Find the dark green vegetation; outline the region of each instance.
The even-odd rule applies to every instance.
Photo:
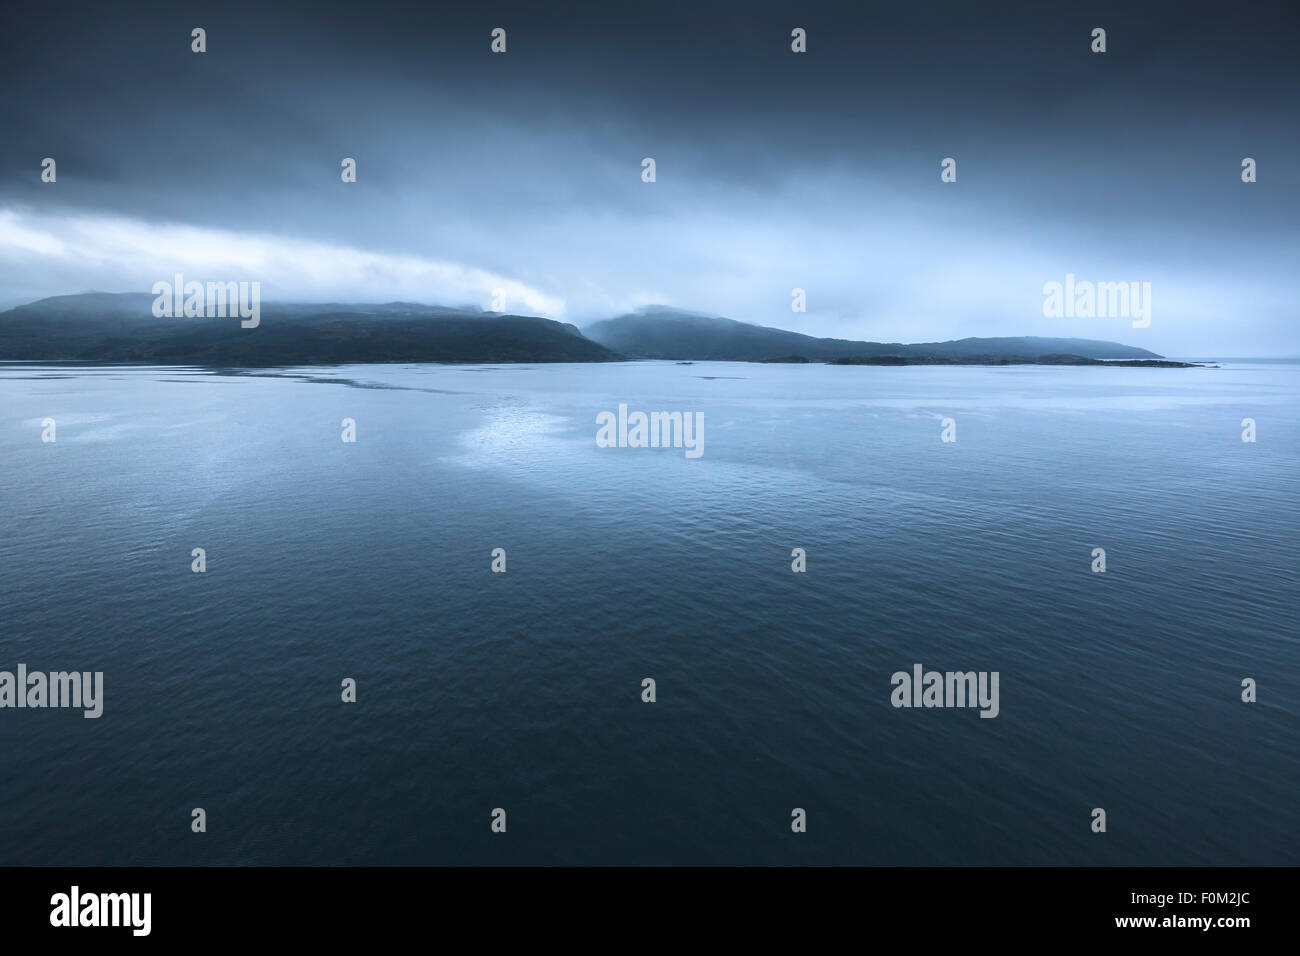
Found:
[[[487,363],[590,362],[618,360],[619,356],[586,338],[572,325],[532,316],[503,315],[404,303],[376,305],[315,305],[263,304],[258,327],[243,329],[238,318],[155,318],[152,313],[153,295],[91,293],[50,298],[0,313],[0,360],[78,360],[108,363],[175,364],[254,367],[263,366],[402,362]]]
[[[956,358],[942,358],[931,356],[899,356],[845,357],[831,360],[825,364],[840,365],[904,366],[909,365],[1053,365],[1181,368],[1200,367],[1200,363],[1188,363],[1158,359],[1118,360],[1103,360],[1068,354],[1042,355],[1036,358],[999,355],[975,355]]]
[[[1037,362],[1042,355],[1070,355],[1084,358],[1145,360],[1160,359],[1154,352],[1110,342],[1081,339],[1032,337],[972,338],[945,342],[912,344],[867,342],[817,337],[715,317],[657,308],[595,323],[583,330],[588,337],[630,358],[736,361],[826,362],[845,359],[899,358],[913,360],[870,364],[934,364],[939,360],[954,360],[964,364],[996,364],[1003,358]]]
[[[398,302],[382,304],[264,304],[256,328],[243,329],[238,318],[157,318],[152,315],[152,294],[87,293],[49,298],[0,313],[0,360],[67,361],[133,364],[178,364],[237,367],[382,363],[451,363],[460,364],[618,361],[624,358],[782,363],[826,362],[847,365],[1117,365],[1151,367],[1189,367],[1141,349],[1103,341],[1035,337],[977,338],[922,344],[879,343],[821,338],[719,318],[658,308],[596,323],[582,333],[575,326],[543,318]]]

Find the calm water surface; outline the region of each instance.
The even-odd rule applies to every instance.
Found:
[[[223,374],[191,369],[0,365],[0,670],[103,670],[106,702],[98,721],[69,710],[0,709],[0,864],[842,863],[849,864],[1300,864],[1300,517],[1300,364],[1228,364],[1219,369],[907,368],[640,363],[517,367],[376,366]],[[1000,672],[1000,713],[892,708],[890,675],[920,662],[927,668]],[[594,417],[624,402],[632,409],[704,412],[704,457],[689,461],[681,449],[598,449]],[[492,808],[508,810],[508,834],[490,833]],[[791,808],[807,809],[808,833],[790,833]],[[1258,703],[1240,702],[1242,677],[1258,680]],[[190,833],[191,808],[207,810],[208,833]],[[1108,833],[1090,832],[1091,808],[1107,809]],[[807,549],[808,573],[790,573],[793,547]],[[358,703],[340,703],[342,678],[356,678]],[[507,549],[507,574],[488,570],[495,547]],[[657,680],[657,703],[641,703],[642,678]],[[207,549],[207,573],[190,572],[194,547]],[[1106,548],[1107,573],[1089,571],[1094,547]],[[57,443],[41,443],[42,419],[56,419]],[[954,418],[958,441],[940,442],[941,419]],[[356,444],[340,441],[341,419],[356,420]],[[1245,417],[1257,421],[1258,441],[1241,442]]]

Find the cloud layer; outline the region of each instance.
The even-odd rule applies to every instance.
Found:
[[[657,302],[825,336],[917,342],[974,335],[1039,334],[1113,338],[1171,355],[1296,354],[1300,197],[1292,92],[1300,86],[1293,26],[1283,11],[1254,7],[1224,28],[1222,8],[1193,2],[1093,5],[1085,14],[1036,3],[983,8],[955,1],[886,11],[849,3],[658,3],[648,6],[573,3],[560,11],[515,4],[253,5],[237,1],[197,12],[149,2],[123,10],[84,3],[5,10],[6,29],[24,39],[0,65],[6,147],[0,154],[0,303],[85,289],[142,290],[177,271],[262,281],[267,298],[418,300],[489,307],[494,289],[506,291],[506,307],[584,323]],[[1123,319],[1045,320],[1042,287],[1069,274],[1094,282],[1151,282],[1152,326],[1136,331]],[[1108,28],[1108,53],[1089,52],[1091,28]],[[508,53],[490,53],[490,29],[508,29]],[[793,25],[808,29],[808,53],[790,53]],[[207,28],[208,53],[190,52],[190,28]],[[40,183],[40,160],[58,159],[58,183]],[[1259,182],[1240,182],[1242,157],[1259,161]],[[342,158],[357,159],[357,183],[339,181]],[[957,159],[957,182],[940,183],[942,158]],[[657,182],[641,182],[641,160],[656,159]],[[806,289],[807,312],[791,312],[792,289]]]

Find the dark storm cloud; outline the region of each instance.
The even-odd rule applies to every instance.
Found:
[[[1285,6],[957,4],[878,7],[864,4],[145,4],[126,6],[53,4],[6,10],[0,207],[17,211],[22,229],[53,216],[98,215],[316,241],[393,256],[419,256],[493,271],[563,299],[578,320],[655,299],[828,334],[889,338],[1042,331],[1040,284],[1070,271],[1116,280],[1152,278],[1167,304],[1165,352],[1216,344],[1213,315],[1244,294],[1259,345],[1286,351],[1296,237],[1295,27]],[[358,183],[342,189],[337,170],[344,155],[359,160]],[[1238,174],[1243,155],[1260,160],[1260,182],[1244,187]],[[57,188],[38,182],[42,156],[59,158]],[[790,287],[809,288],[808,315],[789,313]],[[648,187],[638,178],[643,155],[657,159],[660,181]],[[938,161],[958,158],[959,183],[939,185]],[[489,54],[489,30],[508,29],[509,53]],[[809,54],[789,52],[791,27],[808,29]],[[1222,274],[1223,299],[1212,304],[1198,284]],[[1088,52],[1092,27],[1108,29],[1108,53]],[[208,53],[189,52],[191,27],[207,29]],[[1122,338],[1120,326],[1090,330]]]

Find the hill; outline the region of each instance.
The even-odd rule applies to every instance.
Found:
[[[951,341],[913,344],[871,342],[824,338],[717,317],[657,307],[591,324],[583,330],[587,337],[630,358],[684,360],[750,361],[755,362],[801,359],[817,362],[851,359],[897,357],[921,361],[929,359],[967,359],[992,357],[1031,360],[1047,355],[1074,355],[1092,359],[1160,359],[1155,352],[1111,342],[1083,339],[1027,336],[1023,337],[969,338]]]
[[[583,336],[575,326],[548,319],[397,302],[378,305],[263,303],[258,327],[243,329],[238,318],[155,318],[152,294],[85,293],[44,299],[0,313],[0,360],[76,360],[116,363],[260,366],[405,362],[481,363],[594,362],[617,360],[621,357]]]
[[[412,303],[356,304],[263,303],[257,327],[244,329],[238,318],[154,317],[152,294],[93,292],[47,298],[0,313],[0,360],[77,361],[136,364],[181,364],[242,367],[396,362],[465,364],[616,361],[625,358],[689,361],[830,362],[841,364],[1080,364],[1101,361],[1153,362],[1162,358],[1150,351],[1105,341],[1031,336],[965,339],[914,344],[872,342],[824,338],[717,317],[657,307],[595,323],[583,331],[570,324],[533,316],[486,313],[479,310]]]

